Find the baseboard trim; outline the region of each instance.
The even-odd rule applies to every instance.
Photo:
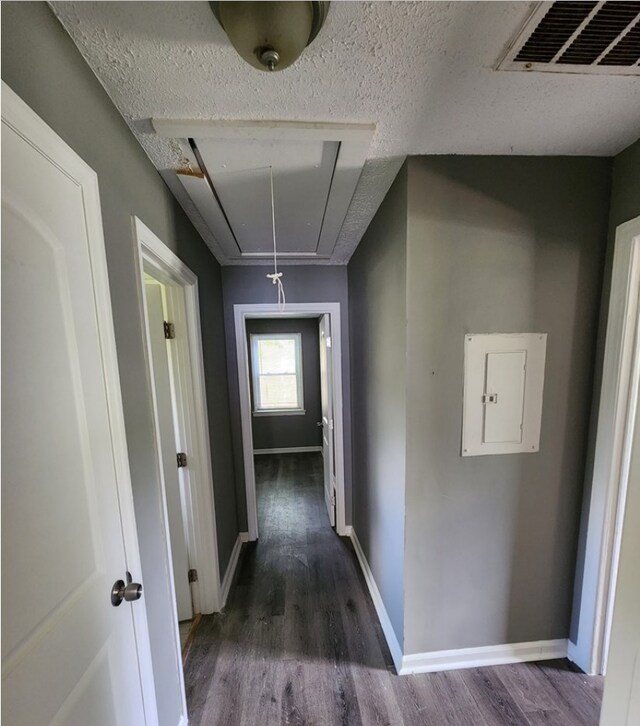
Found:
[[[566,639],[546,640],[419,653],[404,655],[392,625],[373,575],[353,527],[349,525],[346,529],[353,543],[357,557],[371,596],[398,675],[470,668],[568,657],[572,649],[572,644]]]
[[[567,657],[568,643],[567,639],[558,639],[459,649],[429,652],[405,655],[402,659],[402,664],[399,671],[400,675],[499,665]]]
[[[245,543],[249,541],[249,533],[247,532],[239,532],[239,537],[242,543]]]
[[[254,455],[280,454],[297,453],[322,452],[322,446],[308,446],[304,447],[288,447],[280,448],[258,449],[253,450]]]
[[[221,586],[221,609],[225,607],[229,593],[231,585],[233,581],[238,563],[240,553],[242,545],[242,533],[239,533],[233,548],[225,574]]]
[[[401,648],[387,612],[380,593],[369,565],[355,532],[352,526],[348,526],[347,530],[351,539],[370,594],[372,599],[384,634],[397,672],[400,674],[403,660]]]

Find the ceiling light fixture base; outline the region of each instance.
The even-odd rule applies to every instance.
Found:
[[[329,9],[330,1],[297,0],[287,1],[240,2],[232,0],[210,2],[212,11],[239,55],[248,63],[259,70],[268,71],[282,70],[294,63],[305,49],[315,38],[324,24]]]

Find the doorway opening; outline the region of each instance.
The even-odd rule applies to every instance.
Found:
[[[589,508],[582,525],[586,532],[583,548],[582,582],[576,636],[569,642],[569,658],[588,674],[606,675],[627,495],[640,379],[640,216],[617,227],[616,233],[601,389]]]
[[[234,305],[241,410],[243,454],[247,503],[248,540],[257,540],[259,535],[256,469],[263,476],[268,468],[268,457],[292,456],[298,466],[308,457],[309,470],[322,471],[323,498],[329,521],[339,535],[347,535],[345,520],[340,307],[339,303],[289,304],[283,313],[274,305]]]
[[[171,649],[177,665],[186,719],[182,659],[200,615],[220,611],[220,586],[209,435],[205,393],[197,278],[185,264],[175,255],[138,219],[133,219],[139,262],[139,299],[145,334],[143,342],[147,367],[147,376],[153,412],[154,437],[160,510],[149,517],[149,523],[139,517],[138,532],[140,540],[152,535],[146,530],[158,526],[158,516],[163,534],[163,551],[157,553],[157,560],[148,565],[169,590],[171,617],[153,619],[157,632],[150,633],[152,638],[171,639]]]

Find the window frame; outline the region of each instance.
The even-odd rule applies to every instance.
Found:
[[[304,386],[302,352],[302,333],[298,332],[290,333],[250,333],[250,351],[252,394],[252,416],[305,415],[306,411],[304,407]],[[262,402],[260,398],[260,376],[279,375],[277,374],[261,373],[259,363],[258,347],[261,340],[285,340],[293,338],[295,346],[295,369],[298,406],[289,408],[267,408],[261,406]]]

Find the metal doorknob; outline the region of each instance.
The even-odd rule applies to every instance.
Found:
[[[114,584],[111,591],[111,604],[115,607],[119,606],[122,602],[124,600],[128,602],[139,600],[142,595],[142,585],[139,583],[132,582],[131,574],[127,571],[126,576],[127,582],[118,579]]]

